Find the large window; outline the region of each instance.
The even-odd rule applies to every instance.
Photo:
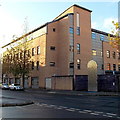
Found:
[[[77,54],[80,54],[80,44],[77,44]]]
[[[110,51],[108,50],[106,51],[107,57],[108,58],[110,58]]]

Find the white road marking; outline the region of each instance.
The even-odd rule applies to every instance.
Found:
[[[94,111],[96,113],[102,113],[104,112]]]
[[[72,109],[66,109],[67,111],[71,111],[72,112],[76,110]]]
[[[64,108],[58,107],[55,108],[58,109],[62,109]]]
[[[79,111],[79,113],[88,113],[84,111],[83,111]]]
[[[91,113],[89,114],[96,115],[100,115],[96,113]]]
[[[89,112],[93,112],[90,110],[84,110],[82,111]]]
[[[118,117],[116,118],[120,119],[120,117]]]
[[[75,109],[76,111],[80,111],[82,109]]]
[[[111,113],[106,113],[106,114],[114,116],[117,116],[117,114]]]
[[[58,106],[64,109],[66,109],[68,107],[62,106]]]

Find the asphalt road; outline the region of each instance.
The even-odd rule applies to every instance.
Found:
[[[23,106],[7,107],[2,107],[2,118],[115,118],[120,119],[120,97],[116,96],[77,96],[69,95],[45,94],[33,93],[21,91],[13,91],[6,90],[2,91],[2,96],[6,96],[34,101],[34,104],[30,105]]]

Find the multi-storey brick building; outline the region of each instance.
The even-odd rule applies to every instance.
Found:
[[[118,58],[120,58],[119,53],[116,48],[112,48],[109,44],[107,38],[107,33],[97,30],[91,28],[91,13],[92,11],[77,5],[73,5],[66,10],[57,17],[52,21],[45,24],[34,30],[30,32],[25,35],[28,39],[29,45],[28,49],[31,53],[32,69],[30,73],[29,78],[25,80],[25,87],[40,88],[62,89],[73,90],[74,83],[75,81],[75,77],[78,75],[89,75],[89,65],[95,63],[93,64],[97,64],[93,67],[97,70],[97,74],[104,74],[106,69],[107,70],[120,70],[120,65],[117,63],[119,63]],[[14,44],[19,41],[22,41],[23,37],[20,37],[14,41],[2,47],[6,49],[9,45]],[[10,76],[5,80],[8,80],[8,82],[15,82],[15,80]],[[20,82],[19,78],[17,82]],[[90,84],[94,84],[92,81]]]

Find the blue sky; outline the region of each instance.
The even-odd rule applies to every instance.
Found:
[[[26,17],[27,18],[28,30],[29,31],[34,29],[38,27],[43,24],[52,20],[66,9],[74,4],[77,4],[81,6],[89,9],[92,10],[91,19],[92,24],[92,28],[98,29],[106,32],[110,32],[111,30],[112,20],[117,20],[118,16],[118,2],[44,2],[37,0],[17,0],[3,0],[2,2],[0,1],[1,6],[0,7],[0,13],[1,17],[0,24],[0,38],[5,42],[0,43],[1,44],[0,46],[7,43],[11,41],[13,35],[20,36],[22,35],[24,27],[24,22]]]

